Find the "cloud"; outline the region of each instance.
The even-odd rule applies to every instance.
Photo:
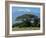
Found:
[[[25,11],[30,12],[32,11],[29,9],[25,9]]]
[[[24,9],[17,9],[17,11],[24,11]]]
[[[31,12],[31,10],[29,9],[17,9],[17,11],[22,12]]]

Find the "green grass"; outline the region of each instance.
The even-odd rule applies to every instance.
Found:
[[[13,30],[11,31],[19,31],[30,30],[40,30],[40,28],[38,27],[25,27],[21,28],[17,27],[15,27],[11,29]]]

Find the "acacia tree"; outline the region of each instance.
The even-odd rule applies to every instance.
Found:
[[[36,16],[32,14],[25,14],[21,16],[18,16],[16,19],[16,21],[22,21],[22,23],[14,24],[14,26],[25,27],[36,26],[37,26],[39,20],[37,19],[40,19]],[[33,23],[29,22],[33,19],[31,18],[34,18],[34,24],[33,22],[34,25],[31,24]]]

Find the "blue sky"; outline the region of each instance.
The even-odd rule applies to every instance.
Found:
[[[15,21],[16,17],[20,16],[24,14],[33,14],[37,16],[41,15],[40,14],[40,8],[32,7],[12,7],[12,22],[15,23]]]

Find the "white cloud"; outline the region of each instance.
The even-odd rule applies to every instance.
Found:
[[[16,11],[22,11],[27,12],[31,12],[31,10],[29,9],[19,9]]]
[[[30,12],[32,11],[29,9],[25,9],[25,11]]]
[[[16,11],[24,11],[24,9],[19,9]]]

